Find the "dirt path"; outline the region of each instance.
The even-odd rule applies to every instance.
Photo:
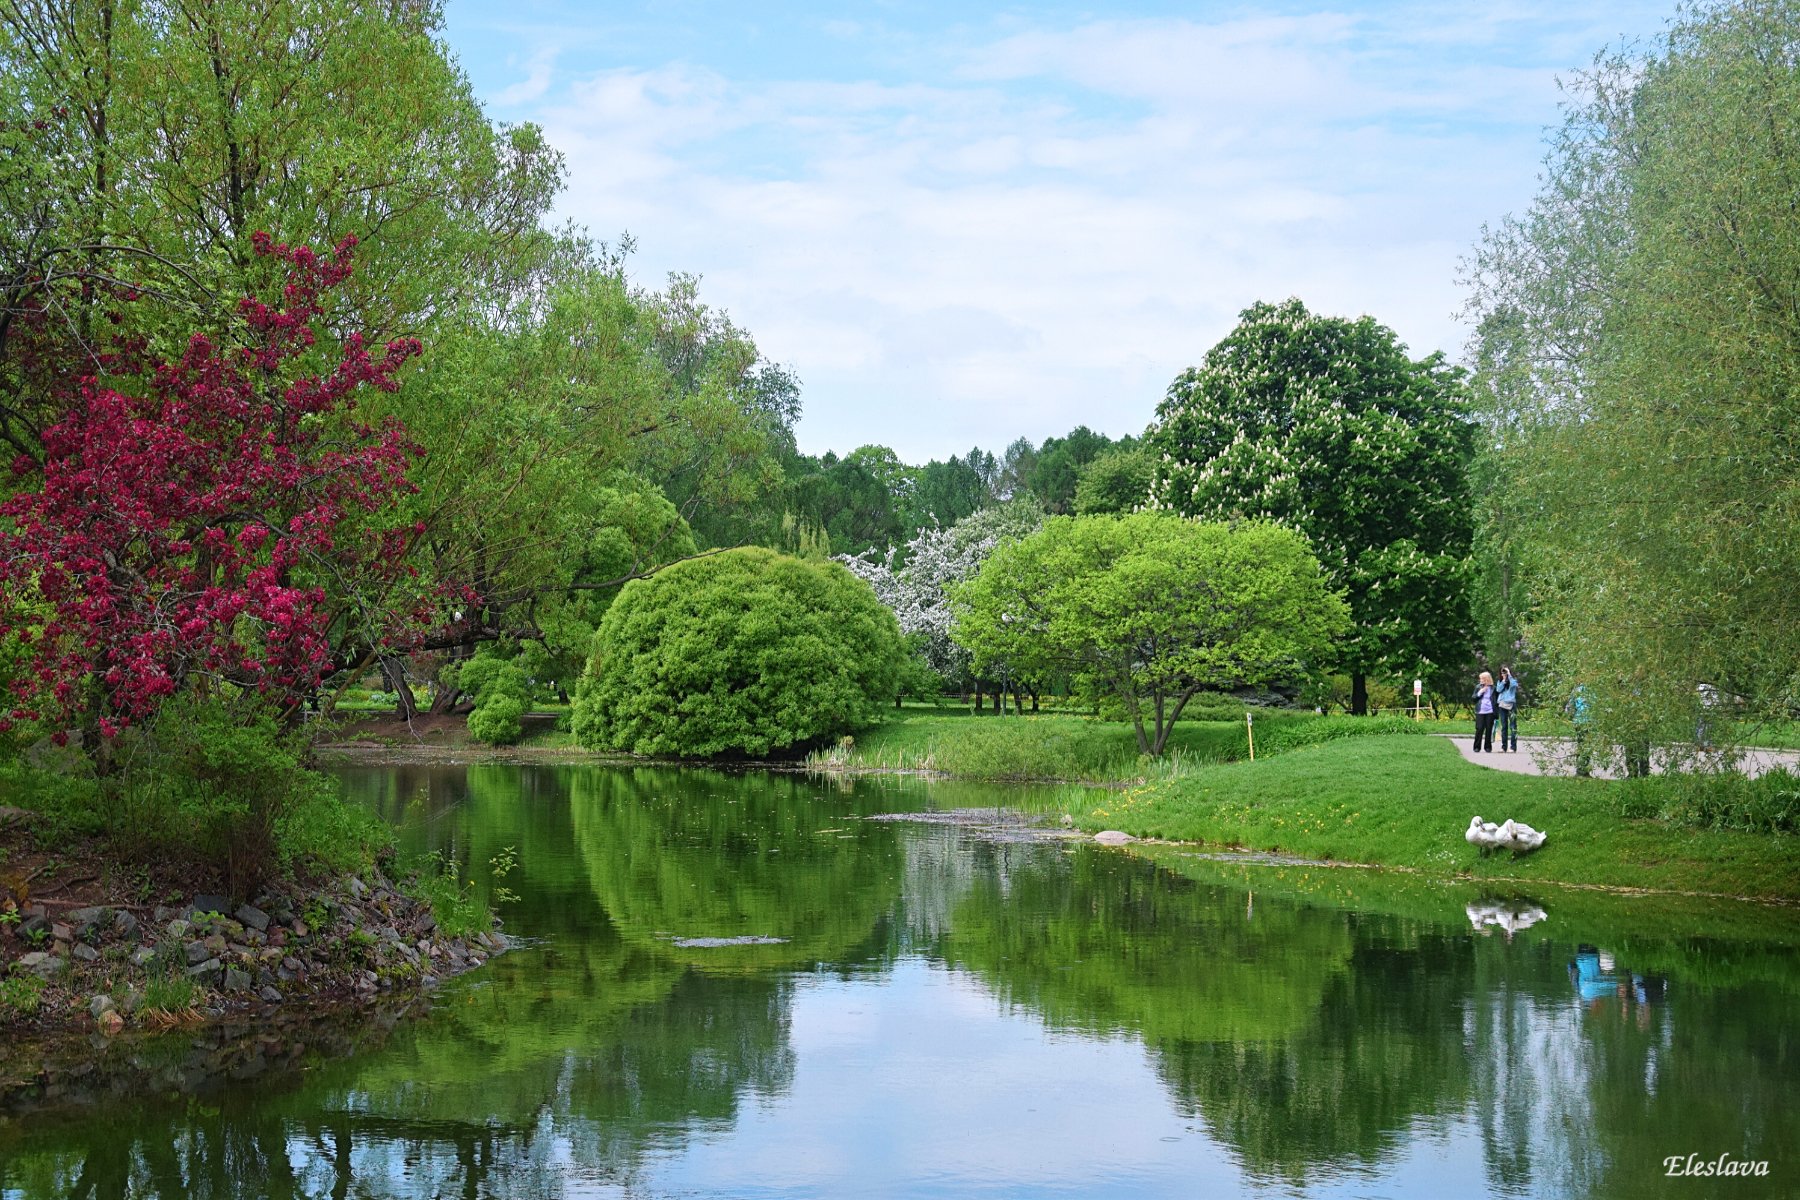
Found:
[[[1521,737],[1517,752],[1474,752],[1470,735],[1438,735],[1450,739],[1465,759],[1480,766],[1514,773],[1536,775],[1574,775],[1574,740],[1566,738]],[[1800,768],[1800,752],[1758,749],[1744,752],[1738,764],[1747,775],[1756,776],[1778,767]],[[1606,767],[1596,764],[1592,772],[1594,777],[1612,779],[1621,777],[1622,772],[1616,767]],[[1660,774],[1666,767],[1666,755],[1659,751],[1652,754],[1652,771]]]

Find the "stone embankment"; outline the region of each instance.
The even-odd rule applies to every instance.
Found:
[[[37,904],[25,907],[0,945],[0,1029],[28,1037],[88,1028],[113,1036],[131,1027],[156,1028],[220,1018],[260,1007],[367,999],[401,988],[429,988],[445,978],[480,965],[507,945],[497,929],[452,937],[440,932],[430,904],[375,876],[344,879],[328,891],[270,892],[250,904],[230,905],[222,895],[195,895],[189,903],[149,908],[99,905],[63,911]]]

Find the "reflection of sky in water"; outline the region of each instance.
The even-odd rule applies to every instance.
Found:
[[[1051,1031],[1026,1012],[1006,1013],[973,978],[908,958],[880,982],[823,980],[802,985],[794,998],[791,1041],[799,1059],[791,1090],[778,1101],[747,1108],[729,1133],[702,1139],[647,1166],[652,1185],[676,1193],[785,1196],[880,1196],[1013,1195],[1134,1196],[1231,1195],[1252,1186],[1199,1122],[1184,1120],[1167,1103],[1145,1103],[1165,1091],[1144,1048],[1132,1038],[1097,1039]],[[1307,1190],[1309,1195],[1479,1195],[1485,1188],[1478,1139],[1466,1121],[1439,1130],[1421,1129],[1407,1152],[1382,1165],[1379,1187],[1366,1175],[1320,1176]]]

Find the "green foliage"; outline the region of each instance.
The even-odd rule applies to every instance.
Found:
[[[149,1012],[179,1013],[193,1006],[199,990],[193,980],[166,967],[161,970],[154,970],[146,980],[139,1009]]]
[[[1675,772],[1620,781],[1616,808],[1625,817],[1658,819],[1675,825],[1781,835],[1800,833],[1800,776],[1787,769],[1778,769],[1753,778],[1734,772]]]
[[[522,732],[521,718],[529,707],[528,683],[524,669],[484,648],[484,652],[458,666],[453,675],[454,685],[474,695],[475,703],[467,722],[469,735],[475,740],[492,745],[510,745],[518,742]]]
[[[1492,501],[1485,507],[1486,537],[1512,575],[1512,588],[1493,605],[1547,655],[1561,695],[1584,683],[1595,700],[1594,727],[1615,740],[1694,738],[1699,685],[1712,686],[1753,718],[1791,716],[1800,702],[1800,538],[1800,490],[1794,464],[1793,431],[1800,422],[1800,318],[1791,299],[1800,264],[1792,165],[1800,151],[1800,128],[1782,116],[1800,108],[1799,11],[1793,5],[1711,1],[1684,6],[1664,39],[1607,53],[1576,82],[1566,124],[1554,137],[1540,194],[1528,211],[1489,231],[1467,265],[1478,335],[1475,356],[1488,422]]]
[[[1021,676],[1070,675],[1085,690],[1118,698],[1138,731],[1140,752],[1159,756],[1186,703],[1203,689],[1231,688],[1296,675],[1327,652],[1331,639],[1347,624],[1343,602],[1327,589],[1320,567],[1299,535],[1271,524],[1200,525],[1163,512],[1118,517],[1053,518],[1036,534],[995,550],[974,580],[959,590],[956,634],[981,664],[1002,662]]]
[[[491,914],[475,894],[472,881],[463,882],[459,863],[452,855],[435,851],[421,860],[403,886],[408,893],[430,904],[439,932],[450,937],[466,937],[474,933],[488,931],[492,922]]]
[[[871,445],[858,448],[840,459],[830,451],[818,460],[805,460],[812,468],[793,482],[795,510],[825,534],[833,552],[855,555],[899,542],[905,531],[899,507],[911,487],[911,473],[889,448]]]
[[[1156,506],[1208,520],[1269,519],[1303,533],[1348,604],[1355,626],[1337,645],[1337,660],[1358,679],[1384,667],[1411,675],[1424,660],[1444,664],[1464,661],[1471,629],[1465,579],[1472,532],[1467,469],[1475,438],[1460,372],[1435,354],[1415,363],[1392,331],[1366,316],[1355,321],[1313,315],[1297,300],[1249,307],[1233,332],[1172,383],[1145,442],[1156,471],[1151,495]]]
[[[1106,451],[1098,455],[1080,472],[1073,498],[1073,512],[1082,515],[1119,514],[1132,512],[1148,503],[1154,468],[1145,446],[1135,444]]]
[[[626,587],[603,621],[574,709],[573,730],[583,746],[648,754],[693,756],[779,753],[819,743],[872,722],[893,699],[904,648],[894,618],[865,585],[837,563],[804,561],[759,548],[743,548],[674,565]]]
[[[19,972],[0,979],[0,1015],[22,1018],[33,1016],[40,1006],[45,983],[42,978],[30,972]]]
[[[1049,437],[1037,448],[1026,483],[1031,495],[1051,514],[1064,515],[1078,511],[1077,498],[1079,482],[1097,458],[1136,442],[1129,437],[1116,444],[1108,437],[1080,425],[1063,437]]]
[[[304,732],[285,731],[247,695],[231,702],[222,697],[187,694],[167,703],[149,728],[124,734],[113,749],[118,770],[102,779],[100,827],[135,854],[161,854],[192,861],[220,875],[232,896],[247,897],[275,870],[301,871],[341,869],[362,863],[385,835],[374,822],[345,808],[332,781],[303,767]]]

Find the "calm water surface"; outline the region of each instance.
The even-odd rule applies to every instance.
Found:
[[[343,770],[345,788],[398,826],[406,853],[440,850],[466,864],[484,898],[496,894],[488,863],[509,847],[518,861],[500,906],[521,947],[441,989],[434,1004],[347,1025],[325,1021],[114,1045],[94,1070],[56,1084],[57,1100],[0,1124],[0,1197],[127,1196],[468,1197],[1545,1196],[1788,1196],[1800,1194],[1800,926],[1791,912],[1556,891],[1501,896],[1372,872],[1230,863],[1169,849],[1155,862],[1114,850],[975,833],[949,824],[866,820],[875,814],[1042,802],[1021,792],[888,780],[824,786],[795,776],[487,765]],[[1667,1178],[1667,1156],[1769,1163],[1762,1178]]]

